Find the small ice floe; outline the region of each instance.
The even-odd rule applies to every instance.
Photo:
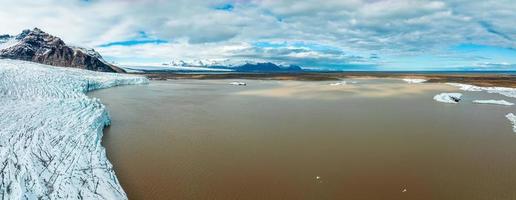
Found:
[[[500,105],[511,106],[515,104],[504,100],[475,100],[472,102],[479,104],[491,104]]]
[[[401,79],[404,81],[411,84],[416,84],[425,82],[428,80],[422,79]]]
[[[484,88],[472,85],[457,83],[447,83],[447,84],[452,86],[459,87],[460,90],[467,91],[482,91],[483,89]]]
[[[514,113],[510,113],[506,115],[506,118],[512,123],[513,127],[513,130],[516,134],[516,115],[512,114]]]
[[[440,102],[447,103],[457,103],[461,100],[462,94],[460,93],[441,93],[437,95],[435,95],[433,99]]]
[[[340,86],[345,85],[348,83],[345,81],[340,81],[342,82],[338,82],[329,84],[331,86]]]
[[[231,82],[230,85],[241,86],[245,86],[248,85],[244,82]]]

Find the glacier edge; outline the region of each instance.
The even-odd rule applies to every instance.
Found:
[[[56,67],[23,61],[0,59],[0,167],[1,171],[0,196],[4,199],[128,199],[116,177],[111,164],[107,159],[105,150],[101,145],[101,141],[104,127],[110,124],[109,115],[104,105],[97,98],[89,98],[85,93],[89,91],[121,85],[149,83],[147,79],[143,77],[121,74],[96,72],[78,69]]]

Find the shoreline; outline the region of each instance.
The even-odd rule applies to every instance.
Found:
[[[337,73],[239,73],[217,74],[197,74],[175,73],[129,73],[133,74],[146,76],[150,80],[188,79],[197,79],[201,80],[206,79],[239,79],[262,80],[286,80],[309,81],[336,81],[348,78],[380,78],[409,79],[425,79],[427,83],[459,83],[468,84],[485,87],[507,87],[516,88],[516,75],[502,74],[470,74],[466,73],[462,74],[447,73],[441,74],[408,73],[402,72],[350,72],[342,73]]]

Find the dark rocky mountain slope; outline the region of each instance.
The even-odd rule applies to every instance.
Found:
[[[0,58],[4,58],[22,60],[63,67],[69,67],[85,69],[94,71],[109,72],[125,72],[124,70],[109,63],[104,61],[100,54],[92,49],[88,49],[70,46],[58,37],[53,36],[37,28],[30,30],[25,30],[20,34],[16,36],[2,35],[0,37]]]

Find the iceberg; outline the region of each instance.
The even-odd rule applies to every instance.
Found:
[[[504,100],[475,100],[472,102],[479,104],[491,104],[500,105],[511,106],[515,104]]]
[[[343,81],[339,82],[331,83],[328,85],[333,86],[340,86],[345,85],[348,83],[346,81]]]
[[[510,113],[506,115],[506,118],[512,123],[513,127],[513,130],[516,134],[516,115],[512,114],[514,113]]]
[[[243,86],[245,86],[248,85],[244,82],[231,82],[230,85]]]
[[[426,82],[428,80],[422,79],[401,79],[404,81],[411,84],[414,84]]]
[[[439,102],[448,103],[457,103],[461,100],[462,94],[460,93],[441,93],[436,95],[435,95],[433,99]]]
[[[101,145],[102,133],[103,128],[111,123],[106,107],[97,99],[88,97],[84,94],[89,91],[121,85],[149,83],[146,78],[127,74],[105,73],[72,68],[63,68],[23,61],[0,59],[0,166],[1,170],[0,195],[5,199],[128,199],[118,181],[112,166],[106,156],[105,150]]]
[[[447,84],[452,86],[459,87],[459,89],[466,91],[485,91],[489,93],[494,93],[502,95],[507,97],[516,98],[516,88],[500,87],[481,87],[472,85],[456,83],[447,83]]]

